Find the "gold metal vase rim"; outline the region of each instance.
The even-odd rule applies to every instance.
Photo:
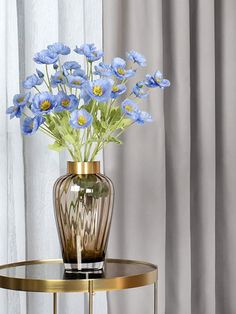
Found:
[[[70,174],[96,174],[100,173],[100,161],[78,162],[80,161],[67,161],[67,172]]]

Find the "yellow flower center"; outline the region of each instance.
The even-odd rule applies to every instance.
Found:
[[[122,68],[121,67],[117,68],[117,70],[118,74],[123,75],[125,74],[125,70]]]
[[[93,94],[97,96],[102,96],[103,94],[103,90],[101,86],[97,85],[96,84],[93,88]]]
[[[79,116],[78,119],[78,124],[82,126],[87,122],[86,118],[83,116]]]
[[[156,82],[159,83],[161,82],[161,78],[155,78]]]
[[[17,99],[17,102],[20,103],[24,101],[24,97],[21,97]]]
[[[126,105],[125,108],[126,111],[131,112],[133,111],[133,107],[130,105]]]
[[[119,90],[120,89],[116,86],[113,86],[112,89],[113,92],[118,92]]]
[[[44,111],[49,109],[51,106],[51,104],[49,100],[45,100],[41,103],[40,108],[40,109]]]
[[[68,107],[69,106],[70,100],[68,99],[62,99],[61,104],[63,107]]]
[[[80,86],[78,85],[81,85],[81,82],[77,80],[73,80],[72,83],[72,84]]]
[[[32,131],[34,125],[33,121],[32,121],[29,126],[29,127]]]

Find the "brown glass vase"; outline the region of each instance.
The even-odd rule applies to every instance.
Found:
[[[113,205],[114,193],[113,185],[110,179],[106,176],[100,173],[100,162],[67,162],[68,173],[58,178],[54,185],[54,208],[55,216],[65,269],[70,272],[77,271],[94,271],[103,269],[107,246],[111,222]]]

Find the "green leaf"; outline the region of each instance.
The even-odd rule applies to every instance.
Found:
[[[63,150],[64,148],[64,146],[63,146],[57,142],[54,142],[54,144],[50,144],[49,143],[48,148],[57,152],[59,152]]]
[[[122,144],[122,141],[118,139],[118,138],[113,136],[109,136],[106,141],[108,144],[108,142],[112,142],[116,144]]]

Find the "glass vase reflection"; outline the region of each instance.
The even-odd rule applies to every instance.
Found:
[[[65,270],[67,272],[90,271],[103,270],[108,240],[112,216],[114,193],[113,184],[108,177],[99,173],[100,165],[97,161],[95,167],[93,162],[74,163],[70,162],[69,173],[59,178],[54,185],[54,208],[55,216]]]

